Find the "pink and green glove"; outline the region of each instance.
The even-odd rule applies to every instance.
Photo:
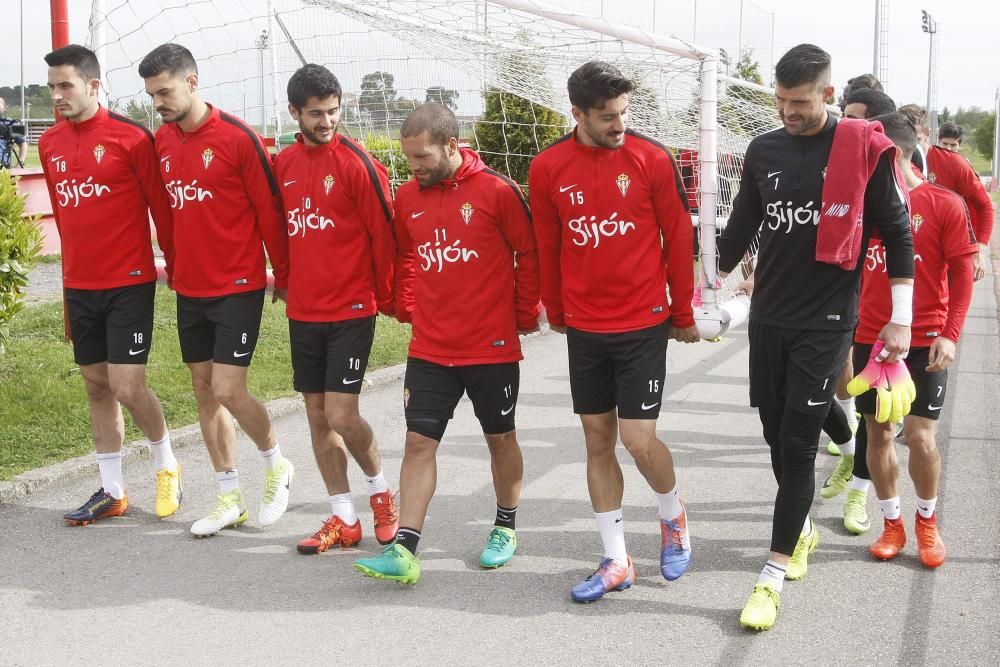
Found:
[[[915,386],[904,362],[900,361],[889,363],[879,361],[878,357],[884,346],[883,341],[877,341],[873,347],[868,363],[863,370],[848,383],[847,390],[853,396],[858,396],[872,389],[876,390],[876,411],[875,418],[878,423],[897,423],[910,412],[910,407],[916,396]]]

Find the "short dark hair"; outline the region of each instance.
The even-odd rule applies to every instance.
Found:
[[[917,143],[917,132],[912,122],[903,113],[893,112],[870,118],[872,122],[880,122],[884,132],[902,151],[902,158],[908,162],[916,149]]]
[[[155,48],[144,57],[138,65],[138,74],[145,79],[167,72],[172,76],[194,74],[198,73],[197,64],[191,52],[184,46],[173,43],[166,43]]]
[[[635,87],[634,83],[629,79],[616,67],[608,62],[600,61],[589,61],[574,71],[569,78],[567,85],[569,98],[573,106],[584,111],[601,106],[608,100],[616,98],[624,94],[631,93]]]
[[[939,128],[938,132],[939,138],[950,138],[958,140],[960,144],[964,135],[964,131],[962,127],[953,122],[949,121],[942,124]]]
[[[68,65],[73,66],[80,77],[87,81],[101,78],[100,65],[95,53],[91,50],[83,46],[75,44],[70,44],[48,53],[44,58],[47,65],[53,67]]]
[[[852,91],[845,101],[845,105],[860,103],[866,106],[865,118],[870,119],[897,111],[894,101],[887,95],[883,92],[870,88],[859,88]]]
[[[881,83],[874,74],[866,73],[848,79],[845,89],[845,98],[853,91],[864,88],[885,92]]]
[[[794,88],[805,84],[814,83],[820,88],[825,87],[830,82],[831,55],[819,47],[811,44],[798,44],[783,55],[776,65],[775,70],[775,76],[777,83],[786,88]]]
[[[915,103],[911,103],[899,107],[897,111],[907,117],[914,126],[919,128],[927,125],[927,112],[925,107]]]
[[[334,96],[340,101],[342,97],[342,88],[336,76],[328,69],[320,65],[309,63],[296,70],[289,80],[287,86],[287,95],[289,103],[297,109],[303,108],[310,97],[321,99]]]
[[[425,102],[413,110],[404,121],[400,129],[400,136],[406,138],[418,136],[427,131],[432,142],[437,145],[445,145],[451,137],[458,138],[459,130],[457,119],[452,111],[445,106],[435,102]]]

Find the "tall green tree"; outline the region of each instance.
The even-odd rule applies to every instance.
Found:
[[[384,121],[390,116],[390,112],[394,110],[397,93],[395,88],[394,75],[388,72],[376,71],[365,75],[362,80],[361,91],[359,98],[359,110],[373,121]]]
[[[425,101],[430,102],[436,102],[445,106],[454,111],[458,106],[457,99],[460,94],[456,91],[439,85],[437,86],[432,86],[426,89],[426,94]]]
[[[979,125],[973,134],[976,148],[987,160],[994,160],[995,138],[995,130],[997,118],[995,114],[989,114]]]

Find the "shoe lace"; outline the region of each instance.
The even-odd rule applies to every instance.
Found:
[[[601,572],[608,570],[613,562],[613,559],[609,558],[603,558],[598,567],[591,575],[586,578],[588,582],[596,577],[600,576]]]
[[[207,517],[213,520],[220,520],[228,509],[233,505],[233,501],[225,494],[220,494],[218,497],[217,503],[213,508]]]
[[[500,551],[504,549],[511,540],[510,535],[498,529],[494,529],[489,536],[487,544],[487,549]]]
[[[313,535],[313,539],[326,543],[336,543],[341,540],[342,532],[342,527],[340,523],[336,521],[336,517],[331,517],[329,520],[325,521],[322,527]]]
[[[273,503],[280,484],[280,473],[275,469],[267,470],[265,477],[264,491],[262,499],[262,504],[269,504]]]
[[[171,471],[165,470],[160,470],[156,476],[156,487],[157,501],[168,502],[174,499],[171,482],[172,480],[172,475]]]
[[[667,539],[675,550],[683,550],[684,546],[683,541],[683,534],[676,521],[665,520],[661,520],[666,529],[665,533],[666,539],[663,546],[667,545],[665,544]]]
[[[932,547],[935,544],[937,536],[937,530],[936,525],[927,521],[917,521],[915,527],[915,531],[917,534],[918,542]]]
[[[392,499],[388,491],[378,495],[385,497],[380,499],[384,501],[375,503],[372,506],[374,517],[374,523],[376,527],[381,527],[390,525],[398,520],[398,512]]]

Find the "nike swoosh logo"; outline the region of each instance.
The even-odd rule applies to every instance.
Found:
[[[297,182],[294,180],[290,180],[292,181],[285,181],[283,184],[284,187],[286,187]]]
[[[510,407],[505,410],[501,410],[501,415],[504,416],[508,415],[514,408],[516,406],[512,405]]]
[[[828,401],[815,402],[810,399],[808,400],[807,401],[807,405],[810,406],[817,406],[822,405],[828,402]]]
[[[50,157],[50,162],[55,162],[63,159],[64,156],[60,155],[59,156],[55,156],[51,158]]]
[[[146,351],[146,348],[141,349],[136,351],[133,351],[130,347],[129,351],[129,355],[131,356],[135,356],[140,354],[145,351]]]
[[[769,172],[767,176],[767,178],[772,178],[777,175],[783,172],[781,171],[776,171],[774,172]]]
[[[355,379],[351,380],[347,380],[345,377],[342,381],[344,385],[348,385],[356,383],[362,380],[360,378]]]
[[[936,406],[928,405],[928,410],[932,411],[936,411],[941,410],[943,406]]]
[[[425,213],[425,211],[419,211],[421,212],[417,212],[411,213],[411,219],[415,219],[419,217]]]
[[[166,156],[161,158],[160,161],[161,163],[166,161],[167,160],[172,156],[168,155]]]
[[[560,194],[561,193],[563,193],[570,189],[574,187],[578,184],[573,184],[568,186],[563,187],[559,187]]]
[[[248,352],[241,353],[234,351],[233,356],[236,358],[240,358],[248,355],[250,354],[249,350]]]
[[[642,403],[641,408],[644,411],[652,409],[658,406],[660,402],[656,402],[656,403],[649,405],[644,404],[646,403]]]
[[[620,523],[622,520],[622,518],[617,518],[615,521],[615,523]]]

